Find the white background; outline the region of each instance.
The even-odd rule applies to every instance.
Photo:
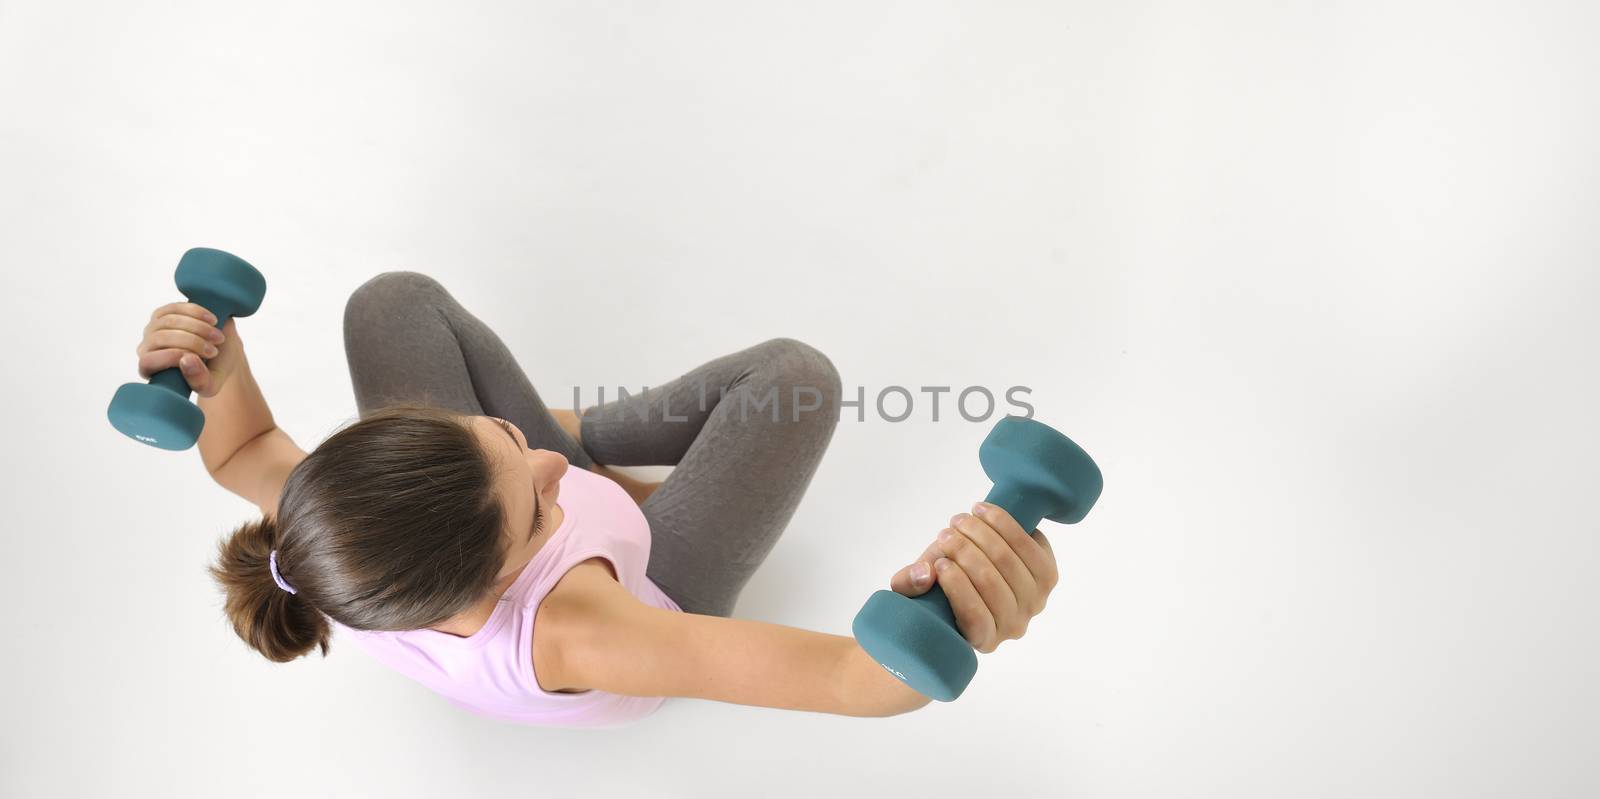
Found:
[[[0,793],[9,796],[1344,796],[1594,796],[1597,710],[1596,300],[1600,295],[1596,5],[1576,2],[631,3],[161,3],[0,0],[0,223],[7,432],[0,610]],[[679,700],[636,727],[602,732],[517,727],[470,717],[336,640],[333,655],[274,666],[233,638],[204,569],[220,536],[255,510],[210,482],[195,452],[158,452],[113,432],[104,409],[117,384],[136,378],[133,348],[152,308],[178,298],[170,275],[182,250],[201,244],[237,252],[269,276],[267,301],[239,330],[278,423],[308,450],[355,413],[339,328],[349,291],[381,270],[430,273],[504,337],[541,391],[562,403],[576,386],[656,384],[714,356],[781,334],[814,343],[870,398],[885,385],[1030,386],[1037,415],[1079,441],[1105,469],[1106,493],[1083,525],[1046,525],[1066,576],[1028,635],[987,656],[962,699],[891,719],[854,719]],[[844,421],[788,533],[746,591],[736,615],[844,634],[861,602],[987,486],[974,457],[986,429],[921,404],[907,423]]]

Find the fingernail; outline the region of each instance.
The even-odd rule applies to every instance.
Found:
[[[948,529],[940,531],[937,537],[938,541],[942,543],[947,543],[953,539],[953,532]]]
[[[184,371],[193,371],[193,366],[192,361],[187,357],[182,357],[180,360],[180,368]]]
[[[980,514],[988,510],[990,507],[987,503],[980,501],[973,504],[973,514]]]
[[[206,353],[206,357],[214,357],[219,353],[218,349],[214,346],[207,346]]]
[[[951,561],[947,558],[939,558],[935,563],[935,567],[941,572],[948,570]]]
[[[910,573],[914,584],[920,584],[927,580],[929,576],[928,565],[924,562],[919,561],[912,566]]]

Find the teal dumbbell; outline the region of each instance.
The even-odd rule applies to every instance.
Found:
[[[190,399],[192,391],[180,369],[172,367],[154,374],[147,383],[127,383],[117,390],[106,412],[113,427],[132,438],[161,449],[184,450],[195,444],[204,426],[204,414]],[[259,308],[265,293],[265,278],[250,264],[232,254],[209,248],[193,248],[185,252],[178,265],[175,276],[177,287],[190,301],[205,308],[217,317],[216,327],[221,329],[231,317],[248,317]]]
[[[1071,524],[1082,520],[1099,497],[1103,483],[1101,472],[1091,458],[1076,444],[1055,429],[1034,420],[1008,416],[999,421],[980,446],[979,461],[994,484],[985,501],[1006,510],[1026,532],[1034,530],[1042,519]],[[939,584],[918,597],[907,597],[890,589],[875,592],[855,617],[851,629],[860,646],[894,676],[933,700],[952,701],[960,695],[977,671],[977,657],[971,645],[960,632],[948,599]]]

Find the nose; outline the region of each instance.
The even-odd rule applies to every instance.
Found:
[[[530,450],[529,457],[530,463],[541,487],[551,482],[558,481],[565,473],[570,463],[561,453],[549,450]]]

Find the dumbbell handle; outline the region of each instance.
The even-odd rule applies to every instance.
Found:
[[[1029,492],[1026,487],[1006,484],[996,484],[985,498],[985,502],[1006,510],[1018,523],[1021,528],[1031,534],[1046,513],[1040,492]],[[936,583],[927,592],[909,599],[922,604],[954,629],[960,630],[948,599],[940,584]]]

